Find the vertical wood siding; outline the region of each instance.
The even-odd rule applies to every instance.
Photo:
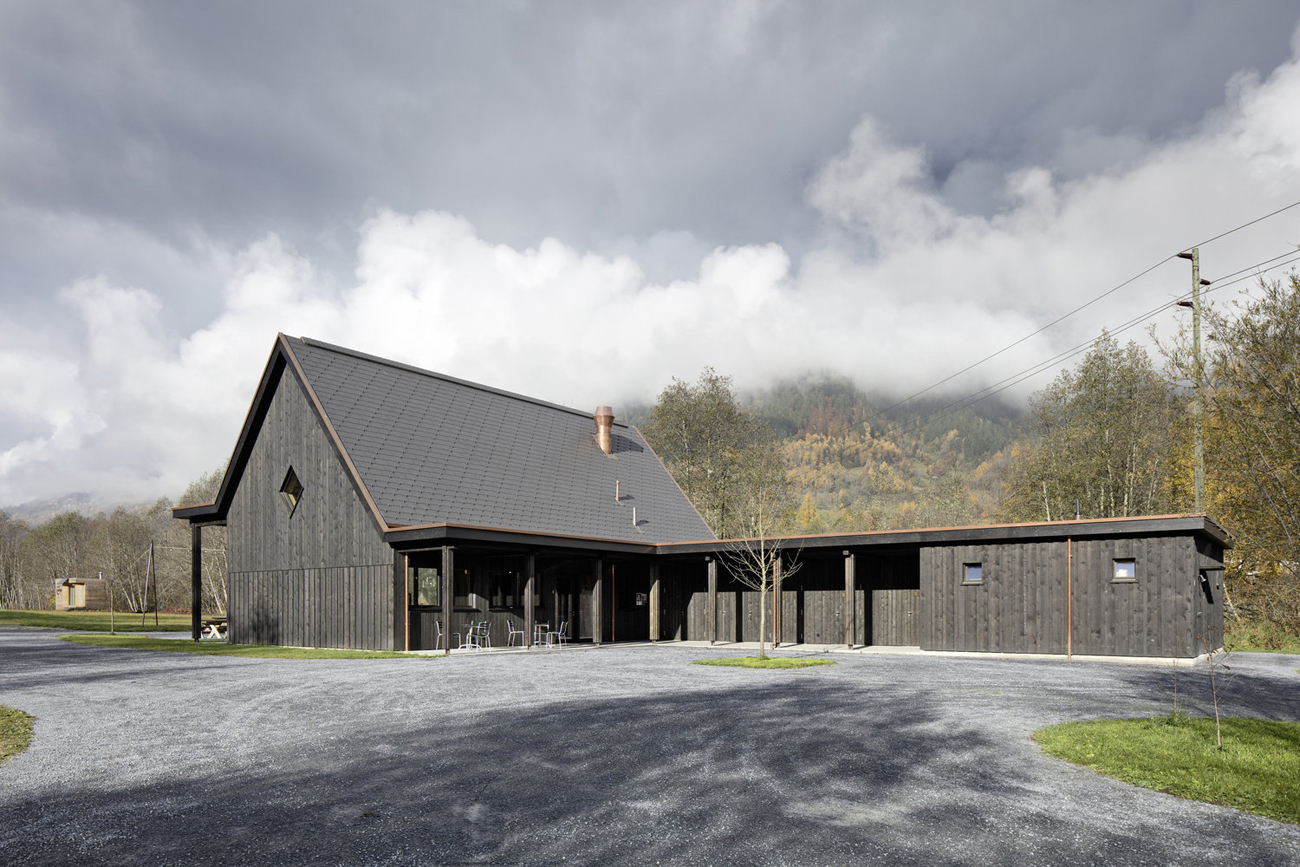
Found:
[[[844,606],[854,604],[855,644],[917,645],[919,572],[915,553],[901,556],[857,555],[857,587],[852,604],[845,599],[843,556],[804,559],[795,575],[783,577],[779,602],[781,619],[780,642],[787,643],[844,644]],[[707,588],[703,567],[680,566],[665,572],[665,620],[678,616],[685,625],[684,638],[702,641],[708,634]],[[757,642],[760,628],[760,594],[738,583],[720,568],[717,598],[718,641]],[[768,596],[766,640],[773,640],[773,598]]]
[[[228,595],[229,635],[232,642],[363,649],[394,649],[395,595],[393,555],[343,467],[297,379],[287,370],[281,377],[228,513]],[[305,490],[291,516],[279,490],[291,465]]]
[[[1198,563],[1197,586],[1193,593],[1194,601],[1194,628],[1197,639],[1197,651],[1202,652],[1208,649],[1216,649],[1223,646],[1223,605],[1224,583],[1222,550],[1208,542],[1198,541],[1196,554]],[[1201,569],[1205,571],[1206,583],[1201,583]]]
[[[1072,541],[1073,565],[1068,562],[1066,541],[925,547],[920,551],[920,646],[926,649],[1065,654],[1068,640],[1075,654],[1186,657],[1198,653],[1197,629],[1208,633],[1221,635],[1221,601],[1207,602],[1200,588],[1199,571],[1203,563],[1222,563],[1218,546],[1204,544],[1199,554],[1192,536],[1156,536]],[[1114,559],[1131,557],[1136,563],[1137,581],[1114,581]],[[963,585],[963,565],[976,562],[982,564],[983,582]]]
[[[921,605],[918,640],[922,649],[1056,653],[1066,653],[1066,545],[1065,541],[1018,544],[962,545],[922,548],[920,558]],[[963,584],[964,564],[980,562],[984,580],[978,584]]]

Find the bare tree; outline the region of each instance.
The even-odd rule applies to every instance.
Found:
[[[769,438],[765,441],[751,442],[737,466],[734,481],[734,522],[741,531],[739,538],[728,540],[722,552],[730,573],[744,586],[759,593],[760,607],[759,658],[766,658],[768,595],[773,589],[778,567],[782,569],[782,577],[793,576],[800,567],[797,548],[792,552],[787,542],[778,535],[790,525],[793,506],[786,469],[775,442]]]
[[[30,530],[22,540],[20,567],[26,606],[47,609],[53,606],[54,582],[60,578],[73,577],[94,577],[86,561],[89,543],[94,530],[93,521],[76,512],[65,512]]]
[[[27,605],[22,566],[22,543],[28,532],[27,523],[12,517],[7,512],[0,512],[0,607],[14,609],[25,609]]]
[[[94,569],[102,574],[112,591],[115,599],[121,600],[128,610],[139,612],[146,610],[145,585],[145,567],[150,538],[144,518],[119,506],[110,514],[95,521],[96,528],[89,547],[89,562]]]

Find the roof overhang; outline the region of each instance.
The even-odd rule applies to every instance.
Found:
[[[1191,535],[1209,539],[1226,548],[1232,548],[1230,537],[1222,527],[1204,515],[1168,515],[1125,518],[969,526],[963,527],[775,537],[766,541],[774,547],[808,550],[937,546],[963,544],[996,543],[1155,535]],[[756,541],[744,539],[682,543],[667,543],[656,546],[657,554],[711,554],[734,549]]]
[[[526,548],[530,550],[549,549],[564,551],[580,551],[633,555],[653,555],[658,546],[646,543],[554,534],[455,524],[434,524],[390,529],[384,533],[384,539],[397,550],[412,549],[420,547],[469,543]]]

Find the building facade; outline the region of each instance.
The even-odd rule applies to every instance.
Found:
[[[756,641],[760,598],[730,575],[741,541],[716,539],[639,433],[602,407],[593,415],[315,341],[279,335],[214,502],[174,510],[194,528],[195,638],[198,634],[203,527],[223,524],[228,530],[228,635],[231,642],[390,650],[446,648],[472,623],[485,623],[492,645],[527,644],[564,623],[570,640],[596,642],[662,640]],[[770,596],[766,638],[783,643],[915,646],[930,650],[1191,657],[1222,644],[1222,562],[1228,536],[1207,517],[1190,515],[780,538],[782,577]]]

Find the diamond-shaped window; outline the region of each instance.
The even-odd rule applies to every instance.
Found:
[[[280,492],[288,509],[290,517],[294,513],[304,491],[303,487],[292,467],[290,467],[280,488]]]

